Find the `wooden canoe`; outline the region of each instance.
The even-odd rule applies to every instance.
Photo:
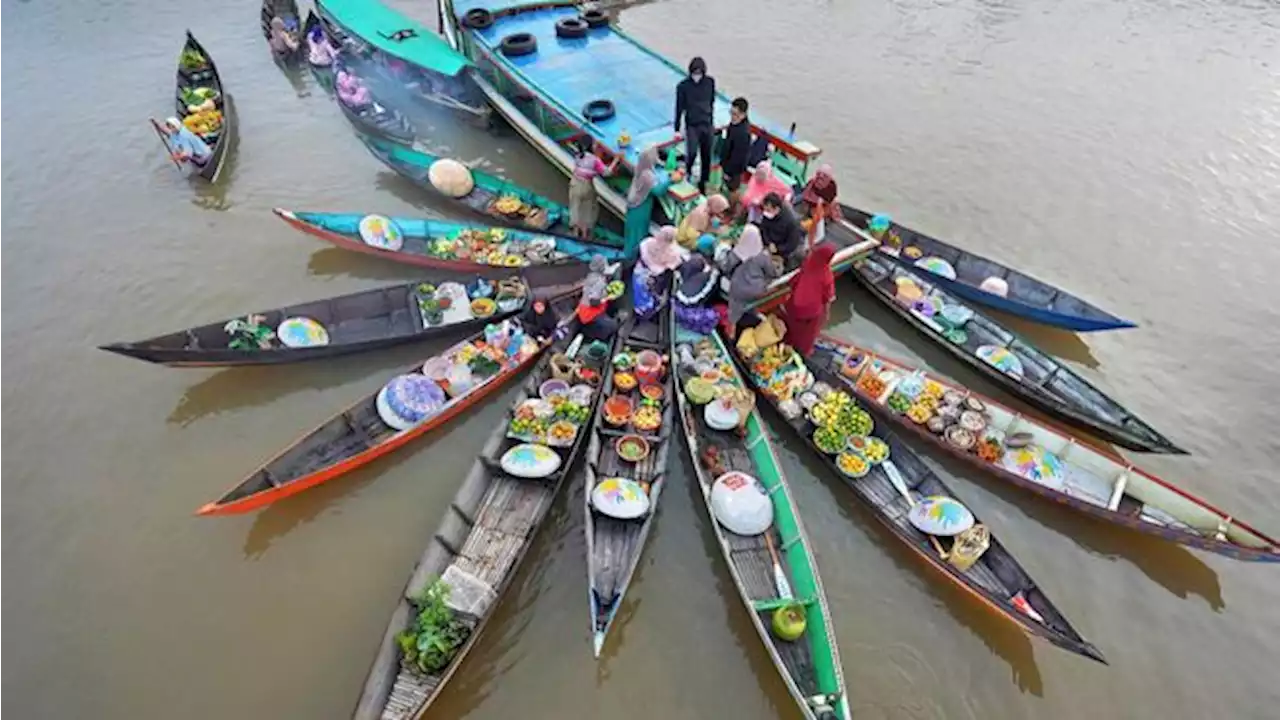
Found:
[[[408,720],[419,717],[437,698],[476,643],[519,568],[563,482],[586,445],[586,426],[580,429],[572,446],[555,450],[562,458],[559,467],[551,477],[536,480],[512,477],[501,470],[500,460],[508,449],[520,443],[506,436],[515,409],[527,399],[538,397],[540,384],[551,377],[550,355],[543,356],[508,413],[488,439],[413,572],[391,618],[353,714],[355,720]],[[455,605],[455,613],[470,627],[470,635],[442,671],[427,676],[405,666],[397,637],[412,626],[416,612],[413,601],[438,578],[447,583],[454,578],[464,578],[472,590],[467,595],[478,598],[466,613]],[[460,600],[463,593],[451,584],[450,601]],[[597,391],[592,399],[591,411],[593,418],[601,396]],[[566,348],[568,341],[559,342],[556,351]]]
[[[587,459],[582,474],[584,478],[584,532],[587,546],[588,594],[594,653],[598,657],[636,570],[652,527],[667,476],[668,456],[675,437],[672,433],[674,390],[669,372],[660,386],[663,390],[662,424],[657,432],[614,427],[605,423],[602,413],[597,413],[587,451]],[[622,477],[648,485],[649,511],[643,517],[635,519],[617,519],[601,513],[593,507],[591,493],[598,482],[611,477]],[[648,349],[665,355],[669,350],[670,306],[668,302],[653,319],[632,318],[621,330],[621,350],[634,354]],[[637,464],[620,458],[615,448],[616,440],[628,433],[640,434],[649,444],[649,454]],[[629,391],[616,390],[614,383],[615,369],[610,365],[601,396],[607,398],[616,393],[631,396],[636,404],[640,402],[639,387]]]
[[[432,246],[433,241],[455,236],[461,232],[502,230],[509,239],[527,241],[545,239],[554,242],[555,248],[547,263],[523,266],[523,271],[530,274],[543,273],[559,278],[573,275],[585,277],[587,262],[593,254],[600,254],[612,262],[622,257],[621,251],[585,244],[569,238],[508,228],[500,228],[474,223],[418,218],[390,217],[404,236],[404,246],[395,251],[370,246],[362,240],[358,230],[360,221],[368,214],[293,211],[275,207],[273,212],[291,226],[345,249],[409,265],[492,275],[509,274],[514,268],[487,264],[440,254]]]
[[[676,380],[678,413],[704,505],[740,599],[764,647],[803,716],[812,720],[835,717],[850,720],[851,711],[829,607],[809,540],[768,432],[757,411],[753,410],[747,420],[745,437],[712,429],[706,423],[702,407],[691,402],[683,393],[684,382],[697,372],[695,368],[678,366]],[[767,492],[774,505],[774,524],[765,534],[745,537],[731,532],[718,523],[711,505],[712,484],[726,471],[738,471],[756,478]],[[680,328],[672,321],[673,363],[678,363],[680,343],[708,343],[736,385],[743,386],[726,349],[717,335],[701,336]],[[775,637],[771,629],[772,612],[797,602],[803,606],[806,628],[801,638],[791,643]],[[770,546],[778,553],[778,561],[793,593],[793,601],[779,596]]]
[[[471,171],[475,186],[471,193],[461,198],[451,198],[439,192],[427,178],[430,166],[442,158],[418,148],[412,148],[371,137],[361,137],[369,152],[402,176],[438,197],[447,198],[472,213],[481,215],[508,227],[567,237],[574,236],[567,207],[520,185],[474,168]],[[625,238],[597,224],[588,247],[600,247],[619,252],[626,250]],[[502,196],[514,196],[536,210],[531,214],[515,216],[502,213],[495,209],[494,204]]]
[[[328,344],[309,347],[287,347],[275,339],[270,348],[232,349],[227,345],[233,339],[226,329],[228,319],[140,340],[102,345],[100,349],[148,362],[174,367],[205,367],[278,364],[333,357],[389,347],[443,335],[471,330],[520,312],[526,304],[482,318],[456,312],[438,325],[426,325],[417,302],[415,290],[421,283],[415,282],[370,290],[253,313],[263,318],[261,325],[275,329],[285,318],[302,317],[316,321],[327,330]],[[471,283],[475,278],[451,278],[442,274],[436,281]],[[525,298],[529,298],[534,290],[525,284]]]
[[[872,467],[866,476],[856,479],[847,476],[839,468],[834,458],[818,448],[811,438],[816,427],[805,414],[789,420],[779,410],[779,415],[816,457],[852,491],[854,497],[870,510],[895,538],[938,572],[941,577],[1033,636],[1040,637],[1061,648],[1105,664],[1105,658],[1096,647],[1081,636],[1009,551],[990,533],[990,547],[969,567],[961,571],[941,555],[943,548],[910,523],[907,513],[910,506],[890,477],[895,470],[915,502],[921,498],[941,496],[961,501],[912,450],[893,433],[879,424],[873,427],[872,434],[886,443],[890,450],[889,460]],[[815,380],[838,390],[841,386],[838,379],[822,366],[809,364]],[[778,411],[778,402],[771,393],[763,392],[753,372],[743,371],[743,375],[756,386],[758,396]],[[1026,604],[1032,612],[1019,609],[1018,604]],[[939,543],[950,543],[950,539],[940,539]]]
[[[377,398],[381,388],[367,395],[299,439],[253,472],[217,499],[202,506],[195,514],[207,516],[240,514],[256,510],[346,474],[400,448],[416,438],[444,425],[497,390],[535,362],[538,353],[522,359],[512,359],[494,375],[476,384],[467,392],[451,400],[436,414],[421,424],[406,430],[396,430],[384,422],[377,409]],[[576,288],[552,301],[560,316],[568,317],[581,294]],[[436,357],[448,356],[465,345],[483,339],[481,332],[443,352]],[[418,363],[398,374],[417,374],[422,373],[423,363]]]
[[[1042,352],[1029,342],[983,313],[969,306],[939,287],[886,258],[873,256],[857,264],[852,275],[889,308],[943,348],[1015,395],[1111,442],[1138,451],[1172,454],[1187,454],[1181,448],[1063,363]],[[935,318],[928,318],[895,297],[899,280],[914,283],[927,296],[938,298],[946,305],[965,309],[973,315],[959,327],[965,336],[955,343]],[[978,356],[986,347],[1014,357],[1021,368],[1021,374],[1000,369]]]
[[[1112,314],[1081,298],[1005,265],[892,222],[881,247],[882,255],[899,263],[951,293],[964,299],[1050,326],[1081,332],[1101,331],[1137,327],[1134,323]],[[936,258],[946,261],[955,272],[954,279],[932,272],[899,251],[912,247],[919,251],[919,258]],[[865,232],[874,214],[846,205],[841,205],[844,219]],[[1007,284],[1007,294],[1003,297],[981,289],[981,283],[989,278],[998,278]]]
[[[982,459],[975,452],[959,449],[905,416],[891,412],[884,403],[888,396],[873,397],[856,381],[865,374],[890,372],[902,377],[921,371],[903,363],[838,339],[823,336],[811,362],[837,374],[873,413],[997,478],[1107,522],[1181,544],[1244,561],[1280,562],[1280,541],[1266,535],[1231,515],[1142,469],[1136,467],[1117,454],[1090,446],[1067,430],[1023,416],[999,402],[930,373],[921,374],[948,389],[978,398],[987,408],[995,427],[1003,434],[1030,433],[1034,444],[1053,454],[1069,470],[1063,478],[1033,478],[1014,471],[1001,462]]]
[[[263,0],[260,15],[260,22],[261,30],[265,38],[269,40],[271,31],[270,24],[275,17],[279,17],[285,21],[287,29],[292,26],[299,42],[298,50],[282,55],[272,52],[277,60],[287,62],[295,60],[299,57],[305,56],[306,52],[305,35],[300,31],[303,29],[302,18],[299,12],[296,0]]]
[[[229,150],[236,136],[237,124],[232,97],[223,84],[212,58],[188,29],[183,51],[192,50],[201,54],[207,60],[207,66],[198,70],[188,71],[179,64],[176,75],[175,104],[177,118],[182,119],[187,115],[187,105],[183,99],[182,91],[187,88],[208,87],[219,93],[214,105],[223,113],[223,125],[216,137],[204,139],[212,151],[211,159],[195,173],[209,182],[215,182],[218,178]]]

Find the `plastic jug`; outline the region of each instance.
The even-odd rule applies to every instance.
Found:
[[[457,397],[467,392],[472,387],[473,381],[472,374],[469,366],[465,364],[455,364],[446,372],[447,388],[448,392],[451,397]]]

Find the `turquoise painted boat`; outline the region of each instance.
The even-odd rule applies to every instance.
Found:
[[[485,118],[490,114],[484,97],[473,81],[474,66],[467,58],[458,53],[433,30],[374,0],[317,0],[315,4],[327,34],[338,42],[344,51],[374,62],[389,79],[406,88],[418,99]]]
[[[520,271],[535,285],[568,282],[586,275],[586,263],[592,255],[600,254],[611,262],[623,258],[620,250],[594,246],[558,236],[473,223],[404,217],[388,217],[355,213],[298,212],[277,208],[272,211],[290,225],[343,248],[405,264],[494,275],[510,274],[513,270]],[[366,242],[361,231],[361,223],[370,218],[379,218],[390,223],[393,230],[383,232],[379,237],[394,237],[391,241]]]
[[[489,217],[508,227],[531,230],[568,239],[573,236],[573,230],[569,224],[569,211],[567,207],[519,185],[477,169],[470,170],[475,186],[471,193],[461,198],[453,198],[442,193],[431,184],[428,174],[431,166],[442,158],[418,148],[412,148],[374,137],[360,138],[372,154],[405,178],[431,192],[459,203],[473,212]],[[606,250],[622,250],[626,243],[621,235],[596,225],[590,247],[601,246]],[[520,201],[520,208],[513,212],[504,212],[505,208],[499,209],[498,200],[513,197]]]
[[[475,81],[494,108],[539,151],[568,176],[572,169],[574,144],[588,136],[606,160],[619,156],[623,162],[615,176],[596,182],[602,204],[621,218],[627,213],[625,195],[638,154],[648,147],[683,149],[684,144],[672,126],[675,87],[687,72],[609,23],[603,11],[582,9],[574,3],[521,0],[440,0],[440,26],[449,43],[476,65]],[[805,182],[820,149],[811,143],[794,139],[792,132],[760,122],[752,126],[757,139],[768,140],[775,168],[797,186]],[[673,223],[699,198],[696,188],[679,182],[660,198],[660,222]],[[730,97],[720,93],[714,108],[717,131],[728,124]]]
[[[693,335],[673,322],[671,329],[673,362],[678,365],[676,381],[678,410],[700,490],[720,548],[741,599],[763,645],[804,717],[815,720],[852,717],[830,612],[812,549],[768,432],[756,410],[752,409],[745,425],[745,436],[715,429],[707,422],[704,406],[695,404],[685,391],[685,382],[699,375],[697,368],[681,360],[682,346],[718,365],[726,382],[748,391],[719,335]],[[711,494],[717,479],[732,473],[756,479],[773,506],[773,525],[759,535],[740,535],[730,531],[716,517]],[[775,633],[778,626],[794,630],[797,619],[803,618],[803,630],[796,640],[784,640]],[[774,613],[784,612],[781,623]]]

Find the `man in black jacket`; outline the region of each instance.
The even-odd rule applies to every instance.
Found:
[[[721,166],[726,189],[731,193],[737,193],[748,164],[748,158],[752,142],[748,112],[749,106],[746,97],[737,97],[732,102],[730,112],[730,124],[726,130],[725,141],[721,149]]]
[[[714,106],[716,94],[714,78],[706,75],[706,62],[700,57],[696,57],[689,63],[689,76],[677,83],[674,128],[679,134],[683,118],[685,124],[686,154],[686,167],[691,177],[695,152],[697,151],[701,164],[699,190],[705,194],[711,166],[711,146],[714,123]]]
[[[762,218],[758,224],[764,244],[772,252],[782,256],[788,269],[798,266],[806,253],[805,234],[796,215],[777,193],[769,193],[762,201]]]

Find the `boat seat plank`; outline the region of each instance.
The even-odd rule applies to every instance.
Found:
[[[401,669],[398,673],[389,697],[381,715],[382,720],[408,720],[416,715],[416,711],[434,691],[439,682],[439,676],[423,676],[407,670]]]
[[[595,564],[595,589],[600,597],[607,602],[616,596],[627,572],[640,536],[643,520],[620,520],[597,514],[593,517],[593,548],[592,557]]]
[[[780,658],[800,690],[803,696],[811,696],[820,693],[810,643],[802,641],[787,642],[771,637],[771,641]],[[767,628],[772,621],[772,612],[761,612],[760,615]]]

